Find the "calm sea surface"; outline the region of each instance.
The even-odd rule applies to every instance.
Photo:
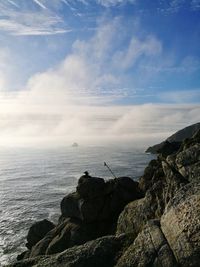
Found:
[[[104,160],[110,165],[116,176],[129,176],[136,180],[142,174],[144,169],[153,156],[145,154],[143,149],[136,149],[129,147],[119,147],[113,146],[111,147],[85,147],[54,149],[30,149],[26,148],[20,149],[10,149],[1,148],[0,151],[0,266],[13,261],[20,252],[24,251],[26,242],[25,237],[30,226],[37,221],[46,218],[56,222],[60,213],[60,202],[65,195],[75,189],[78,179],[86,169],[93,175],[106,178],[112,178],[109,172],[103,165]]]

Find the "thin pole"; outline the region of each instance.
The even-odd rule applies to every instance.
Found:
[[[107,164],[108,163],[104,162],[104,166],[107,167],[110,172],[114,178],[117,178],[114,173],[111,169]]]

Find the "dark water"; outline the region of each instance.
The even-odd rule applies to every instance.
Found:
[[[60,201],[66,194],[74,190],[78,179],[86,169],[93,175],[111,179],[111,175],[103,165],[104,160],[110,165],[116,176],[129,176],[136,180],[141,175],[148,162],[152,159],[152,156],[144,153],[144,149],[136,149],[129,147],[121,147],[113,146],[111,147],[84,147],[55,149],[1,149],[0,152],[0,267],[5,264],[14,260],[17,255],[25,249],[25,237],[30,226],[36,221],[47,218],[56,222],[60,212]]]

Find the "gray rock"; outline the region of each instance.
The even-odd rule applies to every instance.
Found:
[[[171,250],[160,228],[158,221],[149,221],[145,226],[143,230],[137,237],[134,242],[130,246],[121,257],[115,267],[150,267],[148,266],[155,267],[174,267],[178,266]]]
[[[184,150],[177,154],[176,159],[176,164],[178,168],[182,167],[183,166],[187,166],[195,163],[200,161],[200,144],[196,144]]]
[[[77,191],[81,198],[86,199],[92,199],[103,195],[105,186],[105,182],[104,179],[96,177],[84,176],[82,176],[79,180],[78,182]]]
[[[66,218],[76,218],[81,219],[82,217],[79,207],[79,201],[80,197],[76,192],[74,193],[69,194],[63,198],[60,205],[61,211],[62,216]]]
[[[122,235],[117,237],[113,236],[108,236],[97,239],[93,241],[88,242],[83,245],[74,247],[66,250],[64,252],[57,254],[53,256],[42,256],[35,258],[30,259],[16,263],[17,264],[10,265],[10,267],[71,267],[110,267],[115,266],[118,259],[123,253],[130,245],[133,241],[132,235]]]
[[[183,267],[195,267],[199,266],[200,260],[200,184],[196,183],[190,183],[180,189],[173,199],[171,199],[161,219],[161,228],[175,256],[178,263]]]
[[[41,221],[39,221],[33,224],[30,228],[28,232],[27,239],[27,243],[26,245],[28,249],[30,249],[37,243],[51,230],[56,226],[51,222],[45,219]]]
[[[154,218],[155,216],[155,207],[151,207],[150,203],[147,201],[147,197],[142,199],[136,200],[128,204],[124,209],[118,218],[117,229],[116,233],[118,234],[127,233],[133,233],[136,238],[137,234],[141,231],[148,220]]]

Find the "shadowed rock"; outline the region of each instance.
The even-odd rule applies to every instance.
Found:
[[[27,238],[27,242],[26,245],[28,249],[30,249],[38,242],[51,230],[56,226],[51,222],[45,219],[44,220],[34,223],[30,228],[28,232]]]
[[[67,267],[108,267],[115,266],[118,259],[129,246],[133,241],[132,235],[122,235],[117,237],[113,236],[108,236],[97,239],[86,243],[80,246],[76,246],[54,256],[42,256],[30,259],[25,260],[9,266],[16,267]]]

